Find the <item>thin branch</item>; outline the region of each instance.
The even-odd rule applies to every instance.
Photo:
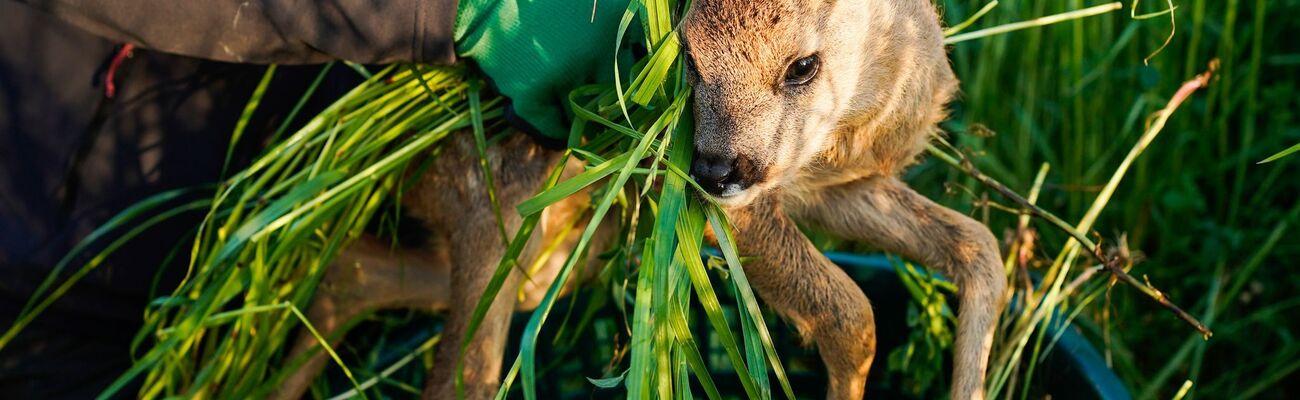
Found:
[[[1039,207],[997,181],[981,172],[964,153],[942,140],[938,141],[954,151],[955,157],[937,148],[933,144],[927,145],[928,152],[933,156],[950,165],[963,171],[981,183],[1025,209],[1028,214],[1041,218],[1069,235],[1080,244],[1089,249],[1088,254],[1097,260],[1112,277],[1137,289],[1163,306],[1191,325],[1207,339],[1214,334],[1204,324],[1175,304],[1161,291],[1133,277],[1124,271],[1123,267],[1127,262],[1126,258],[1121,256],[1107,256],[1099,245],[1074,227],[1055,215]],[[1156,118],[1148,130],[1148,137],[1161,130],[1169,116],[1195,91],[1208,85],[1217,65],[1217,60],[1211,62],[1209,70],[1184,83],[1163,109],[1156,113]]]

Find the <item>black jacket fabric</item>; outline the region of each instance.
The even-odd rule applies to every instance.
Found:
[[[213,0],[193,1],[159,0],[17,0],[27,5],[98,36],[117,42],[128,42],[161,52],[226,62],[295,64],[318,63],[341,59],[362,63],[419,62],[424,63],[448,63],[454,59],[452,33],[457,2],[453,0]]]
[[[187,1],[94,0],[20,1],[0,0],[0,330],[8,328],[31,294],[56,263],[85,236],[126,207],[165,190],[216,183],[236,119],[266,69],[267,63],[306,64],[342,59],[363,63],[414,62],[445,63],[453,61],[451,38],[455,0]],[[124,247],[33,322],[26,330],[0,351],[0,398],[92,398],[131,364],[127,348],[139,324],[158,270],[169,250],[188,235],[201,216],[194,213],[166,222]],[[251,158],[320,71],[320,65],[280,67],[235,158],[237,164]],[[310,116],[361,80],[354,71],[336,66],[301,115]],[[110,99],[105,96],[105,75],[124,42],[138,46],[131,57],[121,60],[113,75],[117,93]],[[159,288],[167,292],[183,272],[181,256],[161,273]]]

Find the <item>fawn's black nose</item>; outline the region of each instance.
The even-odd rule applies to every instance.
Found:
[[[737,161],[736,157],[722,157],[703,154],[697,152],[692,163],[691,174],[698,184],[708,193],[717,196],[722,195],[730,189],[739,189],[740,178],[736,167]]]

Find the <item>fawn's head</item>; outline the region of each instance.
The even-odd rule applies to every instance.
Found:
[[[945,55],[938,16],[928,0],[695,0],[679,31],[687,50],[687,74],[695,89],[695,156],[691,171],[700,185],[726,206],[744,206],[761,193],[790,180],[798,171],[815,163],[827,149],[849,142],[868,142],[864,147],[878,146],[874,131],[890,131],[919,119],[933,126],[930,116],[946,102],[955,83]]]

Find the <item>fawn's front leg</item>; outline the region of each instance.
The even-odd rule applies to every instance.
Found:
[[[782,212],[777,195],[768,195],[743,208],[727,211],[735,227],[737,247],[741,255],[757,257],[743,266],[746,274],[763,301],[797,328],[802,337],[815,343],[828,371],[829,380],[827,397],[833,399],[859,399],[863,397],[865,382],[875,354],[875,329],[874,316],[867,297],[848,275],[819,252],[789,217]]]
[[[984,225],[964,215],[939,205],[919,194],[894,177],[872,177],[821,190],[811,194],[790,199],[789,210],[797,217],[844,238],[865,241],[936,269],[957,282],[960,303],[954,360],[952,399],[982,399],[984,395],[984,379],[996,324],[1002,310],[1006,281],[996,239]]]

